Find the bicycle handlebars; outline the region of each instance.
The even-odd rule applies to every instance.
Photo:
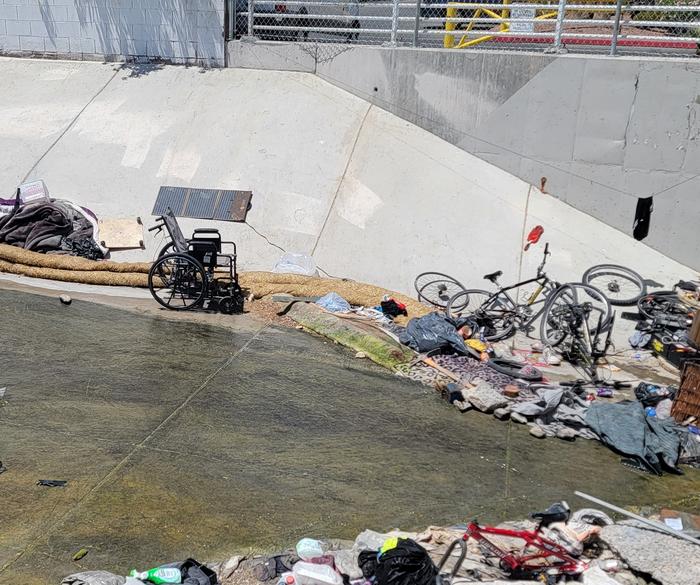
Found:
[[[545,265],[547,260],[547,256],[550,255],[549,248],[549,244],[548,241],[545,245],[542,262],[540,264],[537,269],[537,275],[538,277],[542,275],[543,271]]]

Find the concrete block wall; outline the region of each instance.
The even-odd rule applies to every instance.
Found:
[[[122,60],[146,58],[176,63],[187,63],[220,66],[224,65],[224,0],[0,0],[0,54],[56,56],[60,58]]]

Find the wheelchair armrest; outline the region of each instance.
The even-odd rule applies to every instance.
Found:
[[[197,228],[193,230],[194,235],[195,234],[202,233],[214,233],[218,234],[219,230],[215,228]]]

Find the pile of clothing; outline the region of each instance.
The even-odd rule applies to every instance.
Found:
[[[108,251],[98,242],[98,224],[96,216],[90,211],[65,200],[51,199],[47,197],[25,200],[19,194],[13,199],[0,199],[0,243],[6,244],[37,252],[80,256],[90,259],[102,259]]]

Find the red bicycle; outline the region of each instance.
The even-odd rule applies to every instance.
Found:
[[[518,530],[479,525],[476,520],[469,523],[462,538],[451,543],[438,565],[439,570],[443,568],[457,546],[461,546],[460,554],[449,576],[455,577],[466,557],[468,539],[473,538],[485,553],[498,558],[500,567],[511,579],[535,579],[548,583],[556,583],[558,575],[578,575],[588,568],[588,564],[572,556],[566,548],[542,536],[541,529],[554,523],[569,521],[570,509],[566,501],[551,505],[546,511],[530,514],[531,518],[538,520],[536,528],[532,530]],[[505,550],[486,537],[486,534],[523,540],[524,544],[519,551]]]

